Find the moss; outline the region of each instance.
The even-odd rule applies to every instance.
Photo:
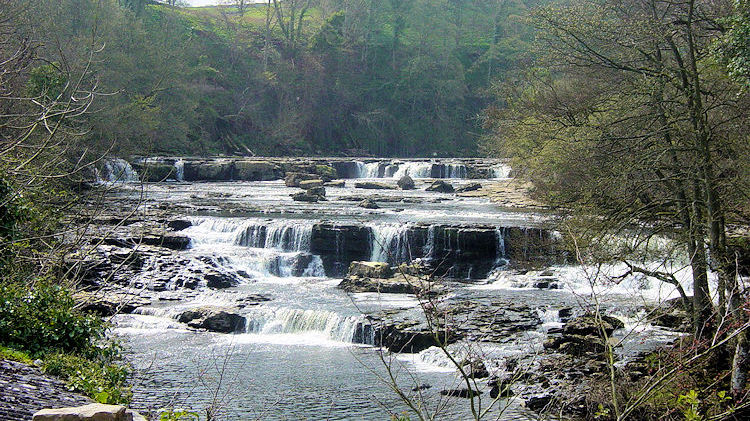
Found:
[[[19,362],[26,364],[32,364],[32,358],[27,353],[3,346],[0,346],[0,360],[9,360]]]

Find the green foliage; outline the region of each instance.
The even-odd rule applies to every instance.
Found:
[[[699,407],[701,402],[696,391],[691,389],[685,394],[680,395],[677,400],[677,404],[687,421],[701,421],[705,418],[700,413],[700,409]]]
[[[159,417],[159,421],[199,421],[200,417],[196,412],[192,412],[183,410],[169,410],[161,413]]]
[[[75,304],[68,290],[45,280],[39,280],[32,286],[9,282],[0,285],[0,343],[34,355],[54,350],[92,354],[97,352],[96,341],[102,337],[104,332],[103,322],[97,317],[84,314],[75,309]]]
[[[52,354],[45,357],[43,369],[46,373],[65,378],[70,388],[75,391],[91,396],[98,402],[108,404],[115,404],[128,403],[132,395],[126,384],[128,372],[124,366],[108,363],[103,360],[93,360],[70,354]]]
[[[3,346],[0,346],[0,359],[10,360],[27,364],[32,364],[32,359],[27,353]]]
[[[27,89],[30,95],[34,97],[39,97],[47,101],[53,100],[61,96],[66,84],[66,78],[60,71],[56,64],[47,64],[35,68],[30,71],[29,78],[27,84]]]

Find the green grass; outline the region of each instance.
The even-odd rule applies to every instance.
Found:
[[[27,353],[10,348],[0,345],[0,359],[9,360],[18,362],[30,365],[34,362],[31,357]]]

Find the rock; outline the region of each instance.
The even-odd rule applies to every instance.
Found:
[[[206,286],[210,288],[217,289],[221,289],[233,287],[238,285],[239,281],[237,278],[225,273],[217,272],[209,272],[204,275],[204,279],[206,280]]]
[[[303,188],[301,189],[307,190],[318,187],[322,187],[324,185],[324,181],[320,179],[313,179],[309,180],[304,180],[300,181],[298,187]]]
[[[336,180],[334,181],[327,182],[324,184],[326,187],[339,188],[344,188],[345,186],[346,185],[344,180]]]
[[[128,314],[133,312],[136,308],[149,305],[151,300],[128,292],[124,290],[104,289],[96,292],[80,291],[74,294],[73,298],[77,302],[80,309],[86,312],[94,313],[103,317],[111,316],[120,313]]]
[[[350,225],[340,224],[320,223],[314,225],[311,238],[311,253],[321,257],[327,275],[331,277],[345,276],[352,261],[362,261],[370,258],[370,240],[371,232],[369,228],[361,225]]]
[[[280,178],[282,173],[280,168],[273,163],[261,161],[249,161],[239,160],[234,162],[233,169],[232,179],[242,181],[263,181],[276,180]]]
[[[32,421],[145,421],[145,418],[136,412],[131,411],[120,405],[108,405],[96,403],[85,405],[84,406],[53,409],[44,409],[34,414]]]
[[[430,389],[432,386],[426,383],[424,383],[422,384],[417,386],[413,388],[412,389],[413,392],[425,390]]]
[[[325,181],[330,181],[337,178],[338,174],[337,170],[333,167],[328,165],[315,165],[315,173],[321,177]]]
[[[479,360],[473,361],[464,361],[463,366],[467,373],[468,377],[475,379],[485,378],[489,377],[489,373],[483,361]]]
[[[446,193],[453,193],[454,189],[452,185],[444,181],[440,180],[436,180],[429,187],[425,190],[431,192]]]
[[[351,276],[366,277],[382,279],[393,277],[393,272],[387,263],[379,262],[353,261],[350,265],[348,275]]]
[[[461,187],[455,189],[455,193],[460,193],[474,191],[478,190],[482,188],[482,187],[481,183],[473,182]]]
[[[541,412],[551,403],[552,399],[552,395],[539,395],[535,396],[532,396],[524,401],[524,406],[529,409],[537,412]]]
[[[294,172],[288,172],[285,178],[285,185],[288,187],[299,187],[301,182],[307,180],[314,180],[319,179],[319,176],[314,174],[309,174]]]
[[[358,204],[358,206],[367,209],[378,209],[380,208],[375,201],[374,201],[370,199],[365,199]]]
[[[315,194],[311,194],[308,192],[299,192],[291,195],[290,195],[294,201],[306,202],[313,203],[317,202],[320,200],[320,196]]]
[[[141,181],[156,182],[164,181],[169,178],[175,178],[175,169],[172,164],[164,162],[145,162],[140,165],[135,165],[133,166],[137,171],[141,177]]]
[[[184,163],[184,181],[226,181],[232,179],[233,165],[231,161],[221,160],[207,162],[201,161],[189,161]]]
[[[559,282],[555,279],[547,279],[542,278],[534,280],[533,287],[539,289],[545,289],[550,290],[555,289],[559,289]]]
[[[431,347],[439,345],[435,337],[434,333],[426,329],[422,329],[414,328],[411,324],[395,323],[387,323],[389,324],[378,326],[375,331],[376,346],[383,346],[392,352],[405,353],[418,353]],[[443,342],[451,343],[456,341],[457,337],[451,334],[446,337],[445,331],[441,330],[437,334]]]
[[[398,180],[397,184],[400,189],[405,190],[410,190],[415,189],[415,182],[410,176],[406,175],[404,176]]]
[[[338,288],[350,293],[374,292],[383,293],[409,294],[422,293],[424,290],[419,280],[408,277],[404,277],[400,276],[396,278],[384,279],[354,276],[345,278],[339,283]]]
[[[227,309],[206,306],[187,310],[180,314],[178,318],[178,322],[185,323],[191,327],[205,329],[209,331],[223,333],[231,333],[243,331],[246,321],[244,317],[231,312]]]
[[[318,196],[319,200],[325,200],[326,191],[324,187],[320,186],[316,186],[318,187],[313,187],[309,188],[306,190],[308,194]]]
[[[601,332],[599,323],[596,316],[593,314],[585,314],[568,321],[563,328],[563,333],[567,335],[578,335],[587,336],[587,335],[599,337]],[[624,323],[618,319],[611,316],[601,315],[601,329],[603,327],[608,336],[612,334],[613,331],[624,327]]]
[[[156,235],[149,235],[138,238],[128,240],[136,244],[140,242],[147,245],[162,247],[174,250],[185,250],[189,248],[190,244],[190,238],[186,236],[177,234],[168,233],[160,236]]]
[[[490,398],[495,399],[502,395],[502,396],[507,397],[513,396],[513,392],[511,388],[512,383],[507,381],[501,380],[495,377],[488,382],[488,386],[491,388],[490,393]]]
[[[380,182],[355,182],[355,188],[364,189],[376,189],[389,190],[387,189],[393,190],[397,188],[392,185]]]
[[[478,390],[472,390],[464,388],[459,389],[453,389],[441,390],[440,394],[444,396],[458,397],[463,398],[471,398],[482,394],[482,392]]]
[[[192,222],[188,220],[170,220],[172,221],[167,222],[167,226],[174,231],[181,231],[188,228],[192,226]]]

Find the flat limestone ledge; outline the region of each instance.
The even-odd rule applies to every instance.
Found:
[[[489,198],[492,202],[505,207],[516,208],[540,210],[549,210],[550,208],[542,203],[533,199],[530,197],[531,183],[512,179],[507,180],[498,180],[482,181],[483,188],[477,190],[465,192],[457,193],[457,196],[464,197],[484,197]]]
[[[146,421],[146,418],[137,413],[119,405],[109,405],[94,403],[83,406],[52,409],[44,409],[34,414],[32,421]]]

